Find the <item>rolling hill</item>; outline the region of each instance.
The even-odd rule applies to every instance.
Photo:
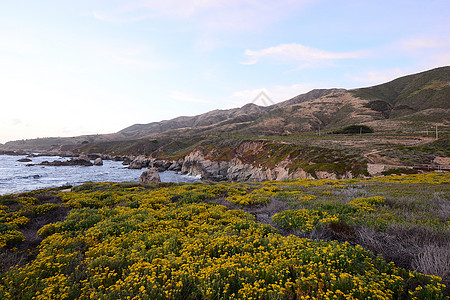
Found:
[[[409,131],[414,132],[435,125],[446,128],[450,125],[450,67],[446,66],[396,79],[387,83],[375,86],[350,90],[340,89],[320,89],[311,91],[280,103],[265,107],[250,103],[242,107],[226,110],[215,110],[196,116],[182,116],[174,119],[146,124],[135,124],[116,133],[105,135],[93,135],[65,138],[50,138],[15,141],[0,145],[0,149],[9,150],[41,151],[78,149],[83,150],[114,148],[115,143],[120,144],[123,149],[132,148],[140,139],[164,141],[168,143],[181,139],[198,141],[203,136],[213,136],[231,133],[241,135],[257,134],[262,135],[297,134],[317,130],[331,131],[353,124],[361,124],[371,126],[378,132]]]
[[[403,126],[403,121],[412,120],[416,122],[420,120],[438,123],[445,125],[449,125],[450,95],[450,67],[443,67],[424,72],[399,78],[387,83],[371,87],[351,90],[339,89],[318,89],[271,106],[265,107],[249,104],[239,108],[228,110],[216,110],[200,115],[192,117],[180,117],[175,119],[147,124],[140,124],[131,126],[120,131],[122,135],[136,139],[164,135],[173,135],[181,133],[190,135],[207,134],[215,134],[222,132],[237,131],[247,133],[275,134],[303,132],[319,129],[333,129],[344,126],[359,123],[367,123],[373,126],[383,128],[383,121],[389,120],[390,128],[396,124]]]

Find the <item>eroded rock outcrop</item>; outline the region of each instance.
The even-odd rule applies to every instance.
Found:
[[[149,164],[156,168],[157,168],[158,171],[161,172],[168,170],[169,168],[172,164],[172,162],[167,160],[152,160]]]
[[[78,160],[82,161],[81,160],[90,162],[90,157],[89,159],[88,155],[84,154],[80,154],[77,158],[74,159]]]
[[[171,164],[168,169],[170,171],[180,172],[182,169],[183,164],[184,160],[185,159],[179,159],[176,161],[172,161]]]
[[[28,158],[21,158],[23,159],[19,159],[16,161],[21,162],[31,162],[32,160]]]
[[[218,181],[227,180],[227,171],[229,167],[229,162],[225,161],[208,159],[205,155],[206,153],[203,148],[197,148],[185,157],[182,165],[181,172],[187,174],[194,176],[201,175],[203,179],[208,179]]]
[[[102,158],[99,157],[94,160],[94,165],[97,166],[101,166],[103,165],[103,161]]]
[[[61,161],[57,160],[49,162],[50,161],[44,161],[37,165],[52,166],[90,166],[94,165],[88,160],[76,158],[73,159],[68,161]],[[34,164],[27,164],[27,166],[32,166],[36,164]]]
[[[158,171],[155,167],[151,167],[143,172],[140,177],[139,182],[141,184],[145,184],[156,183],[161,182],[160,177]]]
[[[140,169],[148,167],[151,160],[152,159],[150,159],[143,155],[140,155],[135,158],[135,159],[131,161],[128,168],[131,169]]]
[[[248,142],[244,142],[232,149],[228,148],[223,151],[228,151],[227,155],[214,148],[209,150],[199,146],[185,157],[181,169],[182,173],[196,176],[200,174],[203,179],[218,181],[224,180],[233,181],[263,181],[297,179],[330,179],[353,178],[352,172],[345,170],[341,173],[319,170],[315,170],[308,172],[298,165],[297,160],[298,151],[292,151],[292,155],[288,152],[272,158],[269,153],[273,153],[277,151],[277,145],[269,144],[262,141],[252,141]],[[222,159],[222,157],[233,157],[228,160]]]

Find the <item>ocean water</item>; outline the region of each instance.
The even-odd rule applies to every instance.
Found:
[[[55,156],[44,156],[31,158],[32,162],[18,162],[18,160],[27,156],[18,156],[0,155],[0,195],[24,192],[45,188],[57,187],[65,185],[79,185],[89,181],[98,182],[106,181],[115,182],[138,181],[141,174],[144,170],[128,169],[120,162],[104,160],[104,166],[38,166],[25,166],[28,164],[38,164],[44,161],[65,160],[69,159]],[[200,180],[201,178],[178,174],[172,171],[167,171],[160,173],[161,182],[185,182],[192,183]]]

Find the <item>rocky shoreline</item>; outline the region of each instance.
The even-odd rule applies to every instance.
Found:
[[[202,180],[221,181],[235,181],[237,182],[250,181],[260,182],[265,181],[295,179],[349,179],[355,177],[351,172],[346,172],[342,174],[324,171],[316,171],[312,173],[307,172],[301,168],[291,169],[292,162],[288,160],[282,161],[270,167],[256,164],[249,162],[245,162],[239,154],[229,160],[225,159],[214,159],[211,152],[201,147],[197,147],[183,158],[176,160],[160,160],[142,155],[135,157],[128,157],[129,163],[124,158],[124,164],[128,164],[128,168],[132,169],[155,168],[159,173],[167,170],[178,172],[192,176],[201,176]],[[242,152],[252,152],[257,153],[262,146],[260,142],[243,142],[238,149]]]
[[[172,160],[142,155],[135,156],[129,155],[90,154],[78,154],[67,152],[55,152],[36,154],[29,154],[28,157],[55,155],[72,158],[70,160],[64,161],[57,160],[49,162],[45,161],[39,164],[47,166],[87,166],[102,165],[104,160],[122,161],[122,164],[130,169],[151,169],[159,172],[172,171],[191,176],[200,176],[203,180],[240,182],[249,181],[259,182],[266,181],[297,179],[349,179],[359,177],[381,176],[370,163],[355,160],[350,156],[341,161],[339,154],[325,162],[321,161],[312,161],[310,156],[315,153],[318,158],[317,152],[321,149],[310,149],[302,154],[294,145],[282,144],[276,144],[265,141],[244,141],[234,148],[218,147],[214,145],[198,146],[183,157]],[[22,152],[13,155],[25,155]]]
[[[38,164],[34,164],[32,163],[25,165],[28,166],[42,165],[45,166],[99,166],[103,165],[103,159],[100,157],[95,158],[93,163],[92,164],[91,160],[88,155],[83,154],[76,157],[72,157],[70,160],[66,161],[55,160],[53,161],[44,161]],[[28,158],[24,158],[17,161],[21,162],[27,162],[32,161]]]
[[[271,167],[254,164],[250,162],[245,162],[237,155],[228,160],[224,159],[215,159],[211,157],[213,154],[199,146],[184,157],[176,160],[159,159],[148,156],[141,155],[137,156],[126,155],[116,156],[101,154],[82,154],[78,155],[68,152],[55,152],[35,154],[28,154],[29,158],[40,156],[54,156],[71,157],[71,159],[66,161],[54,160],[56,161],[45,161],[39,164],[46,166],[88,166],[99,165],[104,160],[122,161],[122,164],[126,166],[130,169],[142,169],[153,168],[160,172],[168,171],[173,171],[192,176],[201,176],[202,180],[221,181],[262,181],[296,179],[321,179],[354,178],[350,171],[343,174],[337,174],[324,171],[318,171],[313,174],[307,172],[300,168],[293,171],[289,169],[289,162],[285,160],[278,163]],[[257,142],[245,142],[240,145],[239,152],[253,152],[257,153],[264,146]],[[26,155],[26,153],[8,152],[7,155]],[[26,166],[31,166],[36,165],[31,163]]]

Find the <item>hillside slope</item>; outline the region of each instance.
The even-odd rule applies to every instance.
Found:
[[[250,103],[240,108],[225,110],[215,110],[196,116],[184,116],[169,120],[144,124],[135,124],[116,133],[107,135],[95,135],[65,138],[51,138],[15,141],[0,145],[0,150],[23,150],[28,151],[71,150],[93,144],[130,141],[142,139],[188,139],[225,134],[241,135],[256,134],[261,135],[296,134],[316,130],[332,130],[353,124],[362,124],[374,127],[379,132],[409,131],[414,132],[437,125],[447,128],[450,124],[450,67],[447,66],[399,78],[387,83],[371,87],[350,90],[340,89],[322,89],[314,90],[277,104],[265,107]],[[95,146],[89,148],[104,148]]]
[[[395,126],[404,127],[402,121],[417,120],[440,123],[446,126],[449,122],[448,117],[450,110],[450,67],[443,67],[424,72],[399,78],[387,83],[371,87],[351,90],[339,89],[317,89],[277,104],[266,107],[249,104],[240,108],[228,110],[217,110],[193,117],[180,117],[172,120],[140,125],[134,125],[119,132],[134,138],[153,137],[163,135],[171,136],[180,134],[189,135],[208,134],[213,135],[219,133],[234,131],[245,133],[274,134],[285,134],[302,132],[320,129],[332,129],[356,123],[367,123],[383,129],[382,122],[388,120],[389,128]]]
[[[443,67],[408,76],[402,77],[387,83],[367,88],[363,88],[352,91],[352,94],[359,98],[372,100],[369,105],[376,110],[384,111],[391,117],[397,117],[406,115],[429,109],[449,109],[450,105],[450,67]]]
[[[149,135],[155,135],[164,133],[173,130],[181,129],[198,128],[214,125],[239,123],[253,121],[271,109],[253,104],[248,104],[242,107],[226,110],[214,110],[200,115],[189,117],[183,116],[170,120],[166,120],[159,122],[155,122],[147,124],[135,124],[120,131],[119,133],[132,138],[140,138]]]

